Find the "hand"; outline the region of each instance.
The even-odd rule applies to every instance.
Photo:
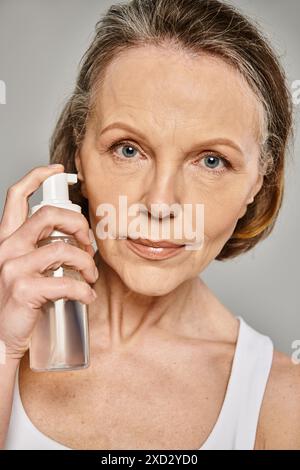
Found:
[[[55,301],[61,298],[72,299],[88,304],[95,300],[96,295],[89,283],[94,283],[99,275],[93,258],[94,250],[90,243],[88,221],[81,213],[48,205],[41,208],[28,218],[29,207],[28,199],[39,187],[46,178],[54,174],[64,171],[63,165],[55,166],[36,167],[8,189],[2,217],[0,224],[0,340],[5,343],[7,359],[20,360],[28,349],[31,335],[41,311],[41,307],[49,300]],[[60,241],[45,246],[37,247],[37,242],[49,236],[54,229],[58,230],[71,235],[76,239],[80,247],[73,246]],[[62,264],[69,265],[80,272],[84,279],[80,281],[66,276],[59,278],[43,276],[43,272],[49,269],[55,269]]]

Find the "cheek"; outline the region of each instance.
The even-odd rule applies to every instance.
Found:
[[[240,185],[233,186],[229,189],[223,188],[221,192],[217,190],[209,195],[207,194],[203,197],[204,209],[204,233],[208,239],[212,240],[224,237],[230,236],[242,212],[246,202],[248,191],[244,189],[248,186],[246,184]]]
[[[213,210],[209,210],[209,208],[206,204],[205,209],[204,226],[204,232],[207,239],[211,241],[218,240],[226,239],[230,236],[233,231],[238,219],[239,210],[237,210],[241,208],[232,208],[234,207],[226,208],[219,208],[213,207]]]

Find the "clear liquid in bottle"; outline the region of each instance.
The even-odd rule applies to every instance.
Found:
[[[89,366],[89,335],[87,305],[75,300],[62,298],[55,301],[49,301],[42,306],[40,315],[32,335],[30,343],[29,352],[30,368],[35,371],[46,371],[73,370],[85,368]],[[85,282],[79,271],[63,264],[57,269],[53,270],[49,270],[43,274],[49,277],[57,277],[68,276],[81,281]],[[38,246],[41,246],[59,241],[78,246],[76,240],[71,236],[51,236],[46,239],[39,241]]]

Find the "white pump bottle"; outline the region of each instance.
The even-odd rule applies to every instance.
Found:
[[[89,367],[89,338],[87,309],[86,305],[76,300],[62,298],[55,301],[49,301],[43,305],[40,316],[34,329],[31,339],[29,349],[30,368],[35,371],[73,370]],[[49,177],[43,182],[43,201],[38,205],[31,207],[30,216],[44,205],[50,205],[81,212],[81,207],[71,202],[69,198],[68,184],[73,184],[77,182],[77,174],[58,173]],[[54,229],[48,238],[38,241],[38,247],[59,241],[78,246],[76,239],[72,236]],[[55,277],[67,276],[84,281],[80,272],[66,265],[62,264],[58,269],[45,271],[44,276]]]

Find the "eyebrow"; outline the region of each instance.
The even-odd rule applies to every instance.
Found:
[[[242,150],[239,145],[232,140],[228,138],[218,137],[220,138],[213,138],[202,142],[202,146],[218,144],[221,145],[226,145],[231,147],[241,154],[241,155],[245,157],[245,156]],[[129,124],[121,122],[114,122],[105,127],[100,133],[100,135],[102,135],[108,131],[116,128],[126,130],[134,133],[142,139],[145,139],[145,137],[140,131]]]

